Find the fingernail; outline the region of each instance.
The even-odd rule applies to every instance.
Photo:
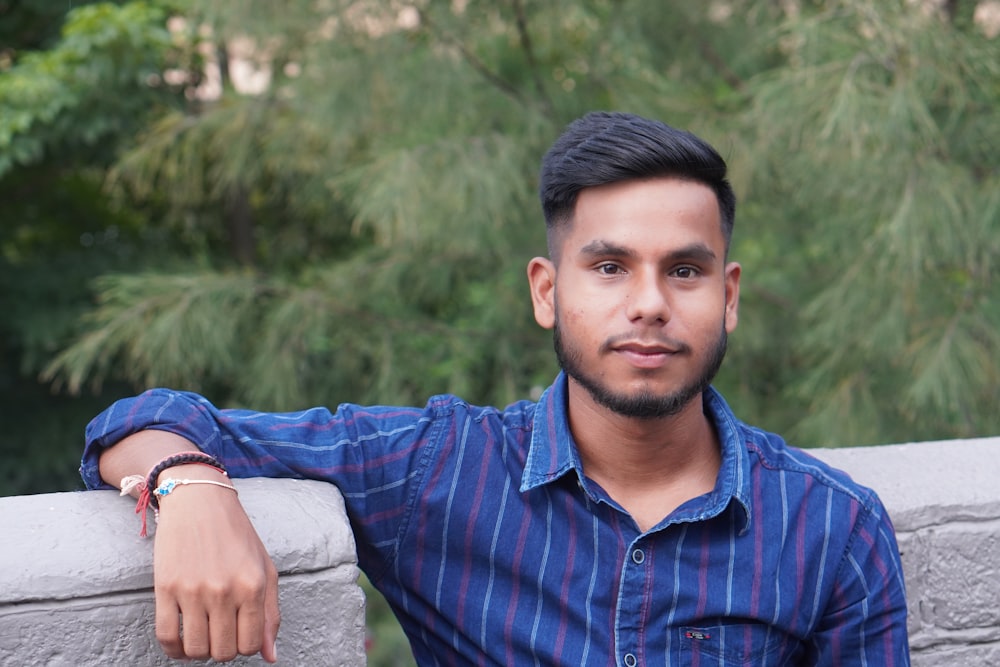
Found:
[[[278,654],[277,651],[277,646],[276,639],[272,645],[272,654],[274,657],[276,661],[277,659]]]

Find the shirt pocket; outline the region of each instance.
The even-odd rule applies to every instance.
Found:
[[[778,649],[786,643],[784,634],[762,624],[728,624],[713,626],[696,626],[682,627],[677,630],[681,666],[696,665],[700,667],[759,667],[763,665],[784,665],[786,657]]]

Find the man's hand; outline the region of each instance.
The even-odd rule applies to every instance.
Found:
[[[166,654],[172,658],[231,660],[237,656],[259,654],[271,664],[277,660],[275,643],[279,622],[277,571],[234,492],[211,485],[185,485],[160,499],[160,511],[154,546],[154,576],[156,607],[156,636]]]
[[[279,623],[277,571],[233,490],[206,484],[180,486],[159,500],[160,510],[154,548],[154,581],[156,604],[156,636],[168,657],[228,661],[238,656],[259,653],[271,664],[277,660],[275,644]],[[104,452],[99,460],[102,479],[119,487],[123,476],[146,473],[165,456],[198,449],[193,443],[171,432],[148,430],[132,434]],[[159,482],[167,477],[210,480],[229,485],[230,479],[209,467],[201,465],[179,465],[161,472]]]

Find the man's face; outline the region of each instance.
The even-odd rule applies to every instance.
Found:
[[[529,267],[536,318],[542,326],[553,328],[557,358],[570,379],[570,392],[624,417],[653,418],[676,414],[707,387],[724,357],[728,333],[736,327],[740,265],[725,263],[725,245],[715,193],[704,184],[671,178],[624,182],[587,189],[580,193],[571,225],[559,235],[558,266],[537,257]]]

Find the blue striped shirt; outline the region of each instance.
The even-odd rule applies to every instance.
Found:
[[[88,425],[88,442],[81,471],[89,488],[102,486],[96,465],[101,449],[142,428],[166,429],[186,437],[224,461],[233,476],[297,477],[330,481],[342,490],[357,540],[360,565],[394,607],[420,665],[715,665],[864,665],[890,667],[908,664],[904,583],[893,527],[875,493],[775,436],[738,422],[718,392],[707,390],[703,403],[719,434],[723,459],[714,490],[685,503],[644,533],[612,498],[585,476],[566,420],[566,378],[561,375],[537,402],[518,402],[502,410],[472,406],[452,396],[433,397],[424,408],[340,406],[335,414],[323,408],[284,414],[218,409],[198,395],[160,389],[115,404]]]

